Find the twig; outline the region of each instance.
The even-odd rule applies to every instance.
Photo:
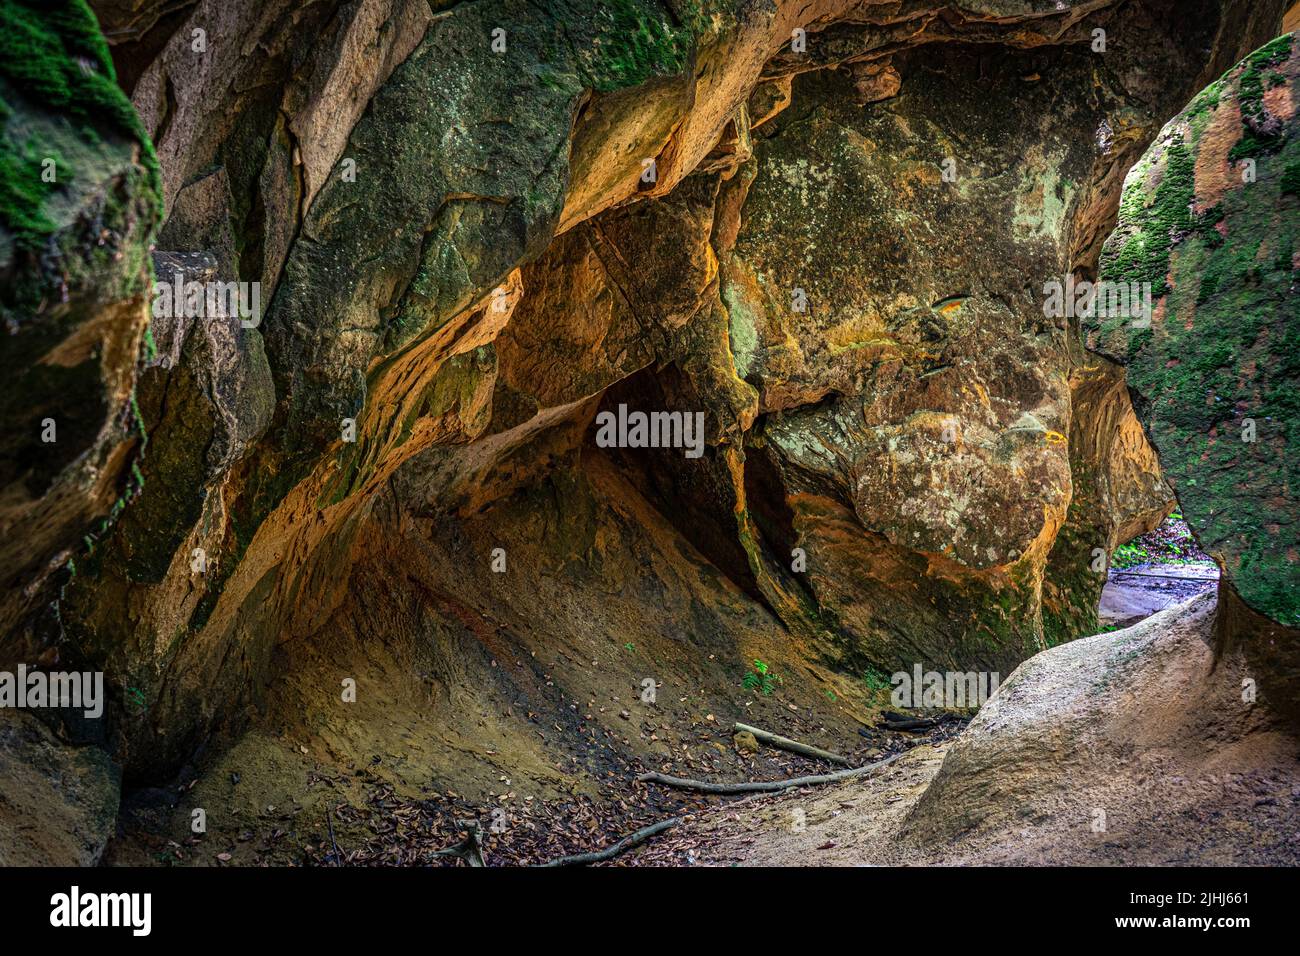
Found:
[[[728,794],[777,791],[795,787],[808,786],[838,781],[860,776],[892,762],[903,755],[904,751],[863,767],[839,771],[828,774],[793,778],[782,780],[724,784],[675,777],[654,772],[644,773],[637,777],[637,781],[658,783],[676,788],[697,790],[710,793]]]
[[[556,867],[587,864],[610,859],[660,833],[672,828],[680,822],[681,818],[673,817],[659,822],[636,831],[603,850],[562,857],[537,865],[541,867]]]
[[[846,766],[850,765],[849,760],[840,755],[796,741],[792,739],[765,731],[749,725],[737,722],[734,726],[734,733],[749,732],[760,742],[765,743],[771,746],[814,758],[824,760]]]
[[[327,807],[327,822],[329,835],[334,853],[335,863],[339,862],[341,854],[335,838],[335,834],[332,822],[332,812],[331,808]]]
[[[877,726],[883,729],[897,731],[915,731],[937,727],[941,722],[934,718],[912,718],[892,719],[887,717]]]

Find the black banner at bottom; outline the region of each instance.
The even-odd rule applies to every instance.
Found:
[[[277,928],[302,943],[379,942],[392,931],[459,927],[497,943],[537,944],[539,932],[555,940],[604,939],[611,944],[632,934],[665,932],[676,921],[690,939],[715,934],[720,941],[738,941],[756,932],[776,938],[840,926],[870,933],[928,926],[942,940],[990,941],[989,932],[1042,930],[1058,937],[1200,935],[1227,942],[1237,934],[1263,929],[1276,933],[1296,920],[1285,889],[1288,874],[1265,869],[1211,868],[1090,869],[876,868],[781,870],[722,868],[639,870],[620,868],[549,870],[445,868],[431,869],[0,869],[0,912],[8,941],[47,935],[172,943],[211,940],[223,945]]]

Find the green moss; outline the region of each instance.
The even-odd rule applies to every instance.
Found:
[[[1300,623],[1300,588],[1294,564],[1287,557],[1297,546],[1295,526],[1279,518],[1300,480],[1300,463],[1289,451],[1300,439],[1300,326],[1294,320],[1296,226],[1290,197],[1300,194],[1300,143],[1293,123],[1271,124],[1268,135],[1258,135],[1248,122],[1233,157],[1269,153],[1253,182],[1233,181],[1216,208],[1198,217],[1194,212],[1194,164],[1201,142],[1176,135],[1163,152],[1153,151],[1140,165],[1122,202],[1119,226],[1103,257],[1102,279],[1151,281],[1165,298],[1164,320],[1147,329],[1124,328],[1121,335],[1100,338],[1108,352],[1128,365],[1128,381],[1165,473],[1204,549],[1222,560],[1238,592],[1253,608],[1290,627]],[[1252,106],[1271,79],[1266,67],[1284,59],[1292,41],[1288,38],[1265,47],[1232,73],[1219,96],[1241,96],[1243,116],[1259,115]],[[1190,128],[1186,113],[1170,126],[1174,131]]]
[[[1244,68],[1240,76],[1237,94],[1243,120],[1248,126],[1259,120],[1263,112],[1263,98],[1266,78],[1270,85],[1278,85],[1278,81],[1283,81],[1279,75],[1270,72],[1266,77],[1266,71],[1289,57],[1293,38],[1288,34],[1271,41],[1247,57],[1243,64]]]
[[[1256,158],[1271,154],[1279,148],[1281,141],[1279,137],[1258,133],[1254,130],[1247,128],[1242,137],[1232,148],[1229,153],[1229,160],[1234,163],[1249,158]]]
[[[1277,133],[1264,131],[1261,127],[1267,117],[1263,102],[1266,89],[1286,83],[1285,77],[1269,69],[1289,58],[1293,38],[1288,35],[1275,39],[1246,58],[1238,82],[1237,97],[1242,117],[1243,137],[1230,151],[1229,159],[1234,162],[1271,154],[1281,148],[1282,140]]]
[[[1144,177],[1135,175],[1126,190],[1121,215],[1132,222],[1133,229],[1117,252],[1109,253],[1103,264],[1103,269],[1109,281],[1149,283],[1156,299],[1169,292],[1166,281],[1171,250],[1176,241],[1193,230],[1204,231],[1221,217],[1221,211],[1196,218],[1190,209],[1194,199],[1195,159],[1180,135],[1165,148],[1163,175],[1149,206],[1145,204]]]
[[[1293,160],[1286,165],[1281,181],[1281,194],[1286,195],[1300,196],[1300,160]]]
[[[1189,115],[1195,117],[1216,109],[1220,102],[1225,80],[1221,78],[1211,84],[1194,98],[1188,109]]]
[[[148,431],[139,407],[137,393],[133,387],[130,398],[130,404],[132,412],[132,418],[134,426],[140,438],[142,449],[148,445]]]
[[[62,0],[38,5],[34,0],[0,0],[0,247],[12,272],[0,295],[0,317],[13,329],[31,324],[42,326],[25,348],[38,341],[50,344],[68,330],[55,328],[43,314],[42,302],[80,300],[89,289],[97,301],[111,301],[137,294],[148,273],[148,246],[161,209],[161,176],[152,146],[126,96],[117,86],[107,46],[84,0]],[[13,341],[5,361],[15,360]],[[46,181],[51,162],[55,181]]]
[[[0,0],[0,76],[9,95],[17,93],[48,111],[65,115],[78,124],[85,139],[99,141],[98,128],[114,128],[138,142],[154,195],[161,201],[161,173],[151,142],[125,94],[118,86],[107,44],[91,11],[83,0]],[[8,136],[0,138],[0,219],[11,229],[19,246],[32,246],[53,227],[41,209],[45,198],[55,185],[41,182],[37,160],[34,180],[32,143],[16,143]],[[0,118],[7,121],[13,114],[13,105],[0,99]],[[60,179],[67,174],[60,168]]]
[[[585,84],[600,92],[636,86],[655,76],[677,75],[687,68],[696,42],[696,30],[702,27],[703,15],[698,4],[686,4],[680,23],[670,20],[662,7],[639,0],[613,0],[598,6],[594,21],[597,32],[592,45],[595,55],[585,66]]]
[[[58,156],[39,150],[35,142],[29,140],[20,146],[6,142],[0,148],[0,218],[14,235],[16,246],[21,250],[34,251],[40,248],[43,238],[56,228],[55,224],[47,215],[44,207],[47,197],[61,186],[59,182],[47,182],[43,175],[45,158],[54,160],[56,171],[67,170],[67,164]]]

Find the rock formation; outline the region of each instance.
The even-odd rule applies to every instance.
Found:
[[[61,16],[48,18],[33,6],[7,4],[0,75],[0,119],[3,125],[3,229],[0,233],[0,313],[5,377],[0,435],[3,500],[0,511],[0,629],[7,637],[4,659],[36,661],[48,649],[32,639],[24,621],[32,615],[49,622],[42,606],[61,567],[70,575],[86,543],[104,533],[140,486],[131,476],[132,457],[146,427],[131,402],[139,350],[148,325],[148,247],[161,216],[159,170],[149,140],[116,80],[107,46],[89,9],[71,4]]]
[[[399,746],[415,775],[485,792],[497,771],[458,753],[499,746],[511,771],[548,784],[601,775],[613,739],[622,760],[662,756],[654,730],[628,737],[618,708],[582,716],[586,699],[633,700],[648,677],[675,701],[736,685],[736,665],[761,656],[806,694],[812,726],[852,726],[862,672],[932,667],[1006,672],[1046,647],[1092,633],[1109,550],[1160,521],[1173,504],[1129,399],[1157,381],[1154,361],[1081,347],[1078,319],[1044,310],[1045,283],[1095,277],[1128,171],[1178,108],[1278,29],[1282,0],[858,2],[486,2],[234,0],[93,2],[114,63],[79,0],[42,20],[27,3],[5,3],[4,35],[43,51],[38,75],[3,67],[5,162],[30,165],[34,129],[85,175],[6,200],[0,250],[6,324],[4,574],[0,667],[22,661],[105,671],[111,691],[106,728],[63,727],[66,737],[103,746],[136,786],[264,745],[281,770],[298,757],[287,737],[311,739],[316,756],[345,766]],[[704,414],[707,449],[599,447],[593,419],[616,408]],[[1285,87],[1275,58],[1259,67],[1258,113],[1243,114],[1265,187],[1282,190]],[[148,270],[164,285],[236,283],[255,308],[188,316],[157,306]],[[1253,554],[1203,539],[1237,581],[1244,608],[1289,626],[1285,598],[1239,587]],[[1260,453],[1276,447],[1287,413],[1258,410]],[[1281,472],[1258,471],[1259,492],[1284,496]],[[341,680],[361,685],[355,710],[338,712]],[[1290,372],[1270,364],[1254,388],[1276,388]],[[1175,438],[1149,425],[1163,463]],[[59,424],[58,444],[38,442],[44,418]],[[1232,109],[1197,100],[1217,125]]]
[[[1241,690],[1253,670],[1239,651],[1216,657],[1212,649],[1216,603],[1211,594],[1157,614],[1126,630],[1079,640],[1038,655],[1020,667],[964,732],[900,828],[899,843],[919,852],[940,854],[946,862],[1092,864],[1290,864],[1295,837],[1292,790],[1298,770],[1293,737]]]
[[[1089,344],[1125,364],[1134,402],[1189,524],[1222,569],[1218,599],[1205,595],[1113,635],[1100,635],[1043,653],[1021,665],[952,747],[893,835],[897,845],[945,862],[1292,863],[1296,765],[1294,742],[1297,688],[1296,602],[1300,591],[1295,543],[1295,463],[1289,453],[1300,373],[1294,358],[1300,326],[1300,258],[1294,250],[1300,221],[1300,140],[1294,103],[1300,88],[1300,41],[1289,33],[1261,47],[1195,98],[1164,130],[1128,176],[1117,228],[1107,242],[1100,268],[1104,284],[1148,283],[1155,289],[1150,317],[1105,308],[1086,318]]]
[[[794,791],[763,803],[719,807],[689,824],[679,836],[698,864],[765,866],[1006,866],[1293,866],[1299,828],[1295,738],[1262,707],[1242,699],[1241,688],[1252,668],[1238,651],[1217,656],[1212,648],[1217,601],[1209,593],[1154,615],[1126,630],[1088,637],[1046,650],[1023,664],[956,739],[947,743],[919,745],[864,781]],[[682,865],[684,853],[668,839],[637,858],[637,865]],[[788,821],[796,810],[805,826],[793,829]]]
[[[1300,698],[1300,537],[1296,499],[1300,471],[1294,456],[1300,375],[1297,351],[1300,341],[1300,125],[1296,105],[1299,58],[1293,33],[1265,45],[1208,88],[1163,130],[1154,147],[1129,174],[1118,225],[1102,259],[1102,279],[1117,286],[1143,282],[1155,288],[1155,309],[1149,326],[1117,316],[1099,316],[1090,323],[1090,345],[1127,365],[1127,379],[1160,464],[1202,546],[1223,568],[1218,638],[1221,653],[1240,643],[1252,661],[1263,700],[1294,713]]]

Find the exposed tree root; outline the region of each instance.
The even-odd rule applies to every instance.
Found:
[[[672,828],[680,822],[680,818],[674,817],[656,823],[636,831],[603,850],[561,857],[538,865],[542,867],[552,867],[584,865],[610,859],[660,833]]]
[[[756,740],[767,745],[813,758],[849,766],[849,760],[843,756],[782,736],[765,731],[750,725],[737,722],[734,726],[735,733],[747,732],[753,735]]]
[[[467,828],[469,832],[465,839],[453,846],[434,852],[432,856],[455,856],[464,860],[471,867],[482,868],[486,866],[482,851],[482,825],[476,820],[457,821],[462,826]]]
[[[654,772],[640,774],[636,780],[643,782],[653,782],[682,789],[691,789],[709,793],[726,794],[779,791],[791,788],[829,783],[860,776],[892,762],[902,756],[904,751],[863,767],[834,772],[828,774],[791,778],[783,780],[725,784],[675,777]]]

